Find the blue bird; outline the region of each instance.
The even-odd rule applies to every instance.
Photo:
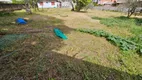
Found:
[[[54,28],[54,31],[55,35],[65,40],[67,40],[67,36],[59,29],[58,28]]]
[[[16,21],[16,23],[21,24],[27,24],[27,22],[22,18],[18,18]]]

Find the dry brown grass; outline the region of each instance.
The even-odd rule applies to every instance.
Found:
[[[116,17],[124,15],[124,14],[116,12],[102,11],[95,10],[91,11],[89,11],[86,13],[80,13],[74,12],[70,12],[69,9],[62,9],[64,10],[60,9],[56,10],[57,9],[52,9],[54,10],[49,10],[48,9],[49,13],[47,11],[47,14],[41,13],[39,14],[47,15],[59,18],[60,19],[64,20],[65,25],[69,26],[67,27],[76,28],[74,29],[79,28],[83,28],[98,29],[102,29],[106,31],[114,34],[119,35],[124,37],[132,35],[129,31],[130,30],[122,28],[116,27],[112,27],[114,28],[106,27],[105,25],[99,24],[101,23],[97,20],[94,20],[90,17],[96,16],[105,18],[103,17]],[[67,17],[63,17],[60,15],[67,15]]]

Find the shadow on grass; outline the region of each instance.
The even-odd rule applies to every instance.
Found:
[[[136,18],[135,21],[137,25],[142,26],[142,19],[140,19]]]
[[[16,26],[13,31],[14,32],[16,33],[16,31],[18,32],[22,30],[24,31],[31,30],[39,29],[44,31],[39,33],[35,33],[31,34],[27,33],[30,37],[27,38],[22,40],[15,40],[15,43],[6,47],[0,54],[0,80],[139,80],[142,78],[139,76],[130,74],[106,67],[75,58],[75,54],[72,58],[67,55],[62,53],[56,52],[57,51],[66,45],[63,41],[63,40],[55,36],[53,32],[53,28],[56,27],[60,28],[65,34],[70,34],[70,32],[74,30],[65,25],[64,24],[62,20],[52,17],[40,15],[39,14],[35,14],[30,16],[26,16],[24,17],[28,17],[34,21],[30,23],[29,24],[20,26]],[[15,17],[19,17],[18,15]],[[2,27],[1,24],[0,27]]]

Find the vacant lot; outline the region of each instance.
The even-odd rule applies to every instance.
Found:
[[[86,12],[88,13],[82,12],[78,13],[76,12],[72,12],[68,9],[50,9],[39,12],[35,12],[33,15],[28,15],[21,11],[14,12],[14,14],[8,16],[4,16],[0,17],[0,80],[59,80],[142,80],[142,57],[134,50],[130,50],[124,51],[119,48],[108,41],[104,38],[91,35],[86,33],[82,33],[76,30],[82,28],[89,29],[102,30],[106,32],[132,41],[138,44],[142,44],[142,22],[141,18],[135,18],[127,19],[124,14],[116,12],[100,11],[94,10]],[[60,28],[67,36],[69,40],[63,40],[55,36],[53,30],[55,27]],[[25,25],[19,25],[14,23],[18,17],[27,18],[29,23]]]

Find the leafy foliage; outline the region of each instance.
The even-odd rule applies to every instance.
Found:
[[[132,50],[140,50],[141,51],[140,47],[142,47],[140,45],[136,44],[136,43],[126,39],[116,36],[113,35],[106,32],[102,30],[97,30],[83,29],[78,29],[78,31],[91,34],[97,36],[104,37],[109,41],[120,48],[120,49],[125,51]]]
[[[93,0],[78,0],[81,2],[85,5],[87,5]]]
[[[92,2],[92,0],[73,0],[74,3],[76,3],[75,9],[77,10],[75,11],[79,11],[84,7],[88,5],[88,4]]]

